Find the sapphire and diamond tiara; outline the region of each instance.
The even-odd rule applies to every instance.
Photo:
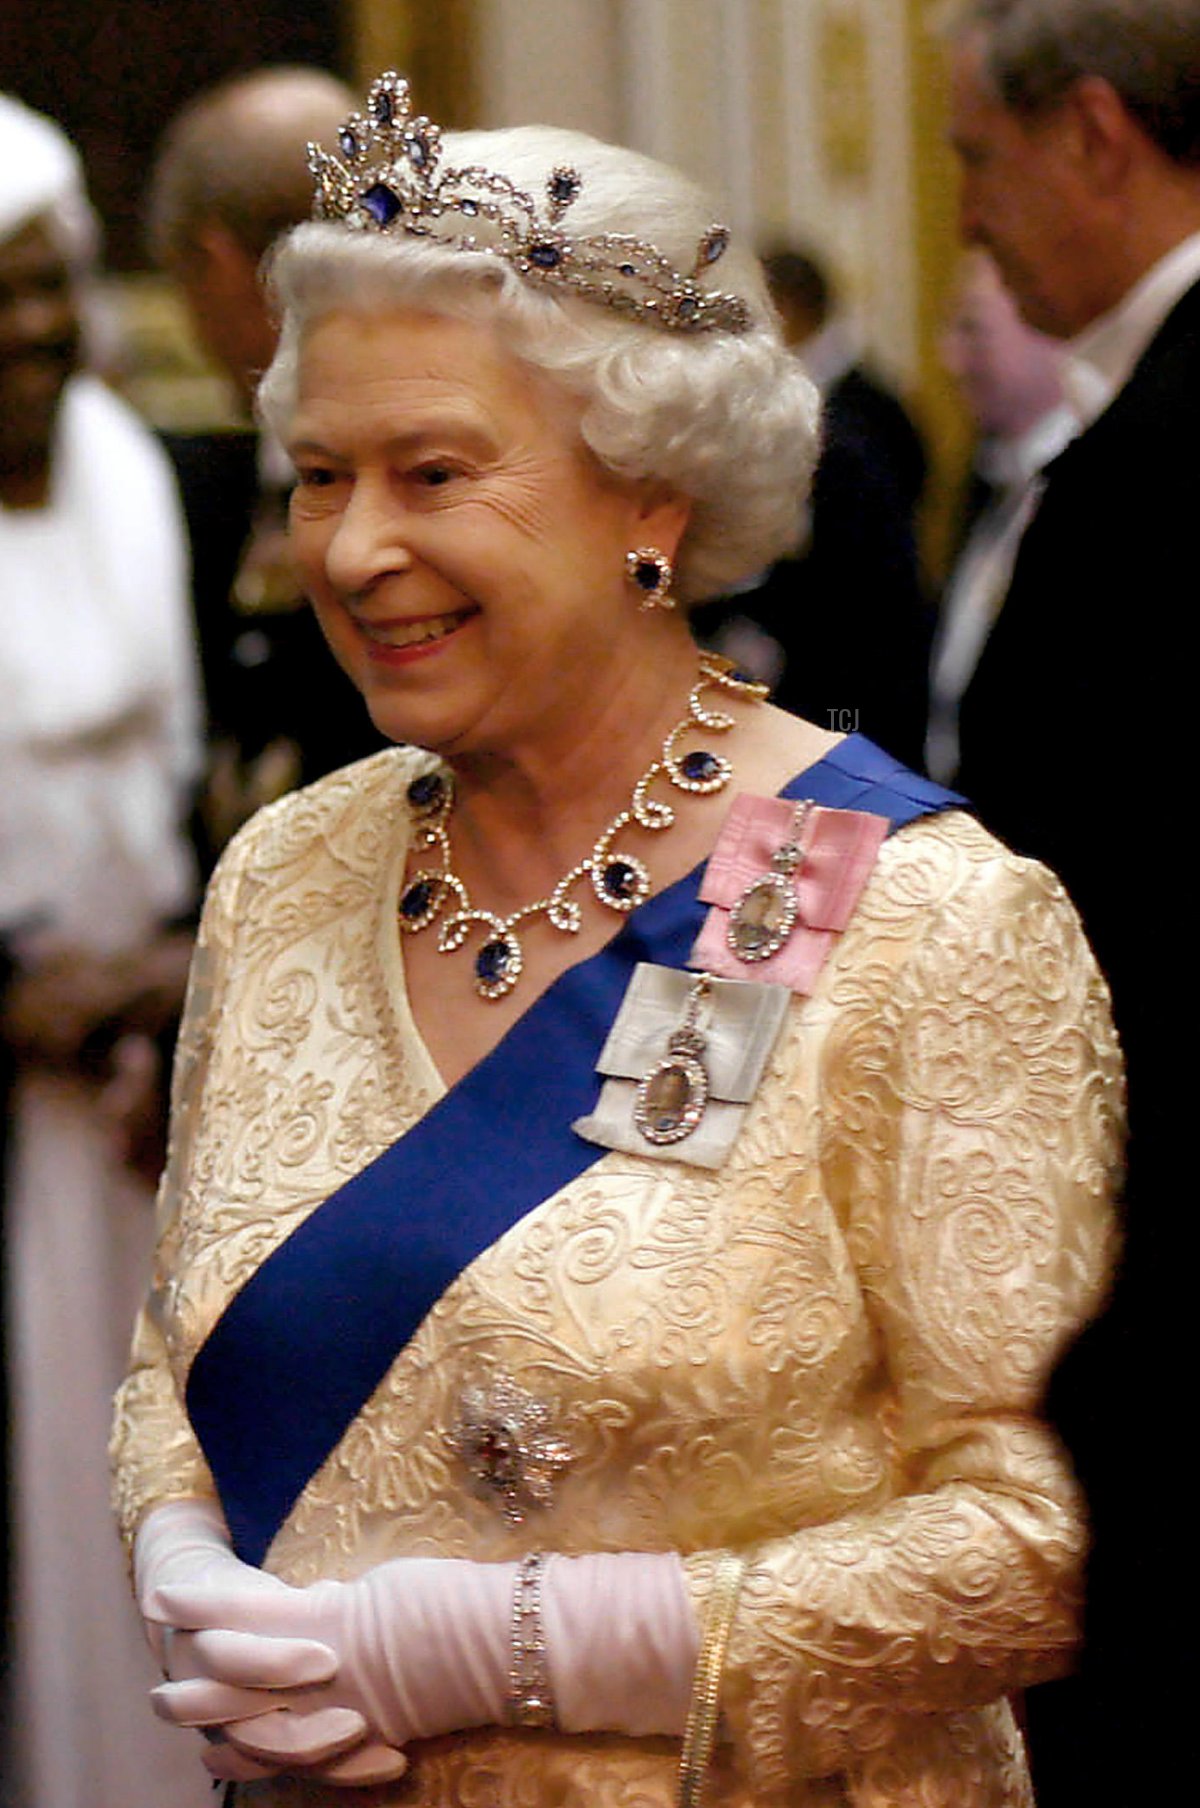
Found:
[[[316,186],[314,216],[361,229],[429,237],[454,249],[500,257],[528,281],[550,285],[648,324],[689,333],[712,331],[743,333],[753,324],[750,309],[739,296],[703,288],[700,278],[719,261],[729,243],[729,230],[716,223],[701,238],[691,270],[681,271],[650,242],[624,234],[571,235],[562,222],[583,189],[583,176],[568,165],[550,170],[541,202],[503,175],[478,165],[442,168],[442,133],[435,123],[412,112],[408,82],[389,71],[371,85],[365,114],[352,114],[338,132],[338,154],[310,143],[307,155]]]

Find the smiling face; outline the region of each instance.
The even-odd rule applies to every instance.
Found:
[[[335,656],[362,692],[374,721],[384,735],[454,755],[568,747],[581,719],[628,665],[639,618],[625,576],[625,553],[654,542],[671,554],[686,518],[686,507],[606,477],[579,439],[577,407],[512,357],[488,326],[408,310],[373,316],[338,311],[310,326],[301,347],[298,402],[286,440],[299,474],[290,512],[297,566]]]
[[[57,411],[63,390],[78,362],[79,326],[68,271],[47,227],[36,220],[0,244],[0,483],[17,485],[40,478],[48,469]]]

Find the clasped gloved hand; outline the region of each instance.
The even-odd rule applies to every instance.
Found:
[[[340,1714],[367,1739],[395,1751],[413,1740],[507,1721],[510,1707],[513,1595],[518,1565],[447,1558],[397,1558],[346,1582],[326,1581],[295,1589],[237,1562],[225,1542],[225,1559],[198,1561],[190,1574],[166,1574],[142,1600],[150,1618],[173,1628],[171,1679],[154,1692],[157,1712],[178,1724],[221,1729],[225,1743],[245,1759],[281,1770],[330,1761],[317,1736],[334,1737]],[[550,1556],[542,1578],[543,1632],[558,1725],[565,1731],[609,1730],[638,1734],[682,1732],[698,1648],[697,1628],[678,1557],[665,1553]]]
[[[173,1618],[163,1596],[176,1588],[221,1586],[235,1590],[241,1600],[293,1595],[299,1591],[234,1556],[222,1514],[214,1502],[185,1501],[166,1504],[149,1515],[139,1531],[134,1548],[135,1592],[149,1642],[166,1678],[165,1691],[180,1691],[166,1712],[158,1689],[151,1695],[156,1713],[178,1725],[201,1728],[209,1741],[203,1760],[213,1776],[229,1781],[248,1781],[298,1768],[329,1782],[351,1784],[383,1783],[400,1777],[407,1767],[404,1756],[373,1736],[363,1716],[332,1701],[324,1687],[337,1672],[337,1656],[329,1647],[309,1638],[249,1641],[241,1630],[214,1628],[198,1635]],[[286,1711],[289,1740],[286,1757],[264,1763],[226,1743],[218,1730],[223,1722],[206,1712],[212,1674],[248,1680],[240,1693],[241,1713],[247,1720]]]

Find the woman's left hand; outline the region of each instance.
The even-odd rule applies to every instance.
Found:
[[[176,1724],[222,1729],[223,1739],[239,1755],[277,1770],[329,1765],[367,1729],[367,1739],[395,1750],[415,1738],[503,1721],[509,1685],[509,1634],[515,1565],[447,1559],[398,1559],[371,1570],[355,1582],[320,1582],[307,1587],[269,1590],[241,1585],[237,1578],[162,1587],[158,1607],[174,1628],[169,1680],[154,1691],[155,1712]],[[336,1653],[336,1675],[314,1687],[280,1688],[279,1652],[311,1640]],[[263,1713],[265,1689],[271,1690],[271,1711]]]
[[[514,1563],[404,1558],[382,1564],[351,1583],[323,1582],[304,1588],[246,1586],[235,1574],[160,1588],[157,1606],[179,1628],[175,1638],[192,1680],[174,1680],[156,1691],[158,1712],[180,1724],[219,1726],[238,1759],[294,1769],[311,1763],[318,1735],[338,1736],[339,1721],[313,1715],[346,1713],[366,1724],[366,1738],[396,1749],[410,1741],[511,1719]],[[679,1735],[686,1718],[700,1637],[680,1560],[669,1552],[550,1556],[542,1575],[544,1655],[558,1725],[564,1730]],[[326,1681],[290,1692],[278,1690],[280,1651],[326,1650],[333,1661]],[[272,1714],[261,1713],[265,1687],[272,1687]]]

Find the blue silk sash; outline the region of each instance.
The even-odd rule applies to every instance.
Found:
[[[187,1411],[213,1473],[237,1554],[258,1565],[290,1509],[432,1308],[459,1274],[510,1227],[601,1157],[569,1127],[593,1108],[599,1082],[594,1065],[638,961],[683,967],[706,913],[698,898],[701,867],[632,912],[618,935],[597,954],[562,974],[490,1053],[401,1138],[315,1210],[265,1261],[230,1303],[193,1362],[187,1386]],[[887,816],[894,827],[963,802],[954,794],[916,776],[861,736],[850,737],[787,786],[782,795]]]

